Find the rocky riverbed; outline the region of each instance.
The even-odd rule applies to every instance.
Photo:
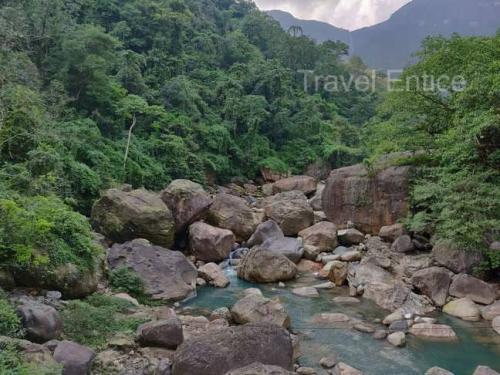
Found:
[[[479,253],[464,253],[451,243],[432,239],[427,233],[408,232],[398,221],[408,213],[408,167],[386,167],[373,174],[359,165],[333,171],[325,185],[308,176],[295,176],[258,186],[249,182],[232,184],[209,191],[191,181],[175,180],[161,193],[125,188],[108,190],[94,205],[91,219],[105,251],[101,266],[92,277],[73,279],[72,285],[82,284],[85,294],[112,295],[129,305],[112,311],[131,327],[106,331],[109,337],[92,339],[93,348],[67,339],[79,336],[63,325],[61,316],[82,306],[66,300],[74,295],[65,287],[48,292],[38,288],[18,290],[14,285],[9,296],[22,320],[28,341],[10,338],[1,339],[15,345],[28,360],[40,363],[53,362],[62,366],[64,374],[108,373],[127,374],[219,375],[300,374],[496,374],[500,369],[500,296],[498,284],[471,275],[481,258]],[[132,294],[131,279],[139,282],[142,288],[137,299],[117,289],[124,288]],[[103,304],[95,295],[89,309],[101,309]],[[88,279],[100,281],[89,286]]]

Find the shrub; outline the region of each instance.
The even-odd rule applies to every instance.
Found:
[[[112,271],[109,278],[109,283],[113,290],[121,292],[125,292],[136,298],[142,298],[144,295],[144,284],[142,280],[136,273],[125,267],[121,267]]]
[[[18,337],[22,336],[22,329],[20,319],[17,315],[14,308],[10,304],[6,299],[0,299],[0,335],[14,337]]]
[[[6,345],[0,349],[0,374],[5,375],[30,375],[34,374],[39,375],[58,375],[62,374],[62,366],[56,364],[46,365],[42,363],[32,364],[24,362],[20,353],[16,349],[14,345]]]

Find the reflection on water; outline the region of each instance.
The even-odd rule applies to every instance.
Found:
[[[259,287],[265,296],[270,298],[279,297],[291,317],[292,329],[300,338],[300,363],[305,366],[318,368],[319,359],[335,351],[341,360],[363,371],[368,375],[421,375],[430,367],[437,366],[447,369],[458,375],[470,375],[477,365],[486,365],[500,372],[500,337],[489,328],[490,322],[483,321],[475,323],[466,322],[441,314],[437,315],[439,322],[453,326],[460,339],[458,342],[437,342],[425,341],[408,335],[406,348],[394,348],[384,340],[380,341],[373,339],[371,335],[359,332],[348,328],[330,325],[311,324],[311,317],[317,313],[331,312],[342,313],[367,322],[382,318],[389,313],[381,309],[369,301],[365,300],[358,304],[348,305],[337,304],[332,301],[334,297],[347,294],[347,288],[337,288],[333,290],[320,290],[321,298],[305,298],[296,296],[291,293],[291,287],[313,285],[318,282],[310,276],[305,276],[284,288],[277,288],[276,284],[270,285],[256,285],[239,280],[232,269],[225,269],[232,283],[225,290],[207,287],[199,290],[198,297],[184,303],[184,308],[207,314],[213,309],[224,306],[229,307],[242,296],[242,290],[251,287]]]

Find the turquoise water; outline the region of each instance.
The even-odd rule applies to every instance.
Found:
[[[384,340],[374,340],[370,334],[361,333],[353,329],[312,324],[310,320],[314,314],[325,312],[341,312],[353,317],[369,322],[389,314],[370,302],[362,299],[361,303],[353,305],[340,305],[331,301],[335,296],[347,295],[347,288],[337,288],[333,290],[320,290],[320,298],[305,298],[296,296],[291,293],[292,287],[318,284],[311,276],[305,276],[281,289],[274,285],[256,285],[239,280],[231,269],[226,271],[232,283],[225,290],[207,287],[199,289],[198,296],[182,305],[185,309],[208,314],[211,310],[221,307],[229,307],[242,297],[242,290],[251,287],[258,287],[266,297],[278,297],[285,306],[291,318],[291,330],[300,336],[300,365],[318,368],[319,359],[335,351],[341,360],[363,371],[368,375],[422,375],[430,367],[437,366],[447,369],[458,375],[470,375],[477,365],[486,365],[500,372],[500,336],[493,332],[488,322],[469,323],[442,314],[436,315],[440,323],[449,324],[454,328],[459,338],[459,342],[437,342],[425,341],[407,334],[407,345],[403,348],[394,348]]]

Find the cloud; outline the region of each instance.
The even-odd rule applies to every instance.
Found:
[[[260,9],[265,10],[280,9],[291,13],[295,16],[302,19],[310,19],[324,21],[336,26],[351,30],[373,25],[386,20],[393,13],[411,0],[254,0]]]

